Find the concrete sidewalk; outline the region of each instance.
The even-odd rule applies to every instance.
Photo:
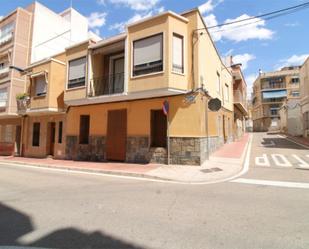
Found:
[[[236,175],[242,170],[246,153],[252,136],[246,133],[241,140],[225,145],[212,155],[201,167],[193,166],[164,165],[154,164],[148,164],[144,165],[140,164],[136,164],[101,162],[85,162],[65,160],[55,160],[50,158],[42,159],[15,157],[0,157],[0,164],[11,164],[23,166],[24,165],[39,167],[88,172],[124,176],[145,178],[151,180],[157,180],[192,184],[211,183],[223,181]]]

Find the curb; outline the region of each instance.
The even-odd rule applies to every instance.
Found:
[[[86,169],[85,168],[59,167],[53,165],[43,164],[34,164],[17,161],[12,161],[0,160],[0,165],[24,166],[39,169],[44,169],[55,170],[65,172],[81,173],[85,173],[93,175],[98,175],[115,177],[124,178],[129,178],[138,180],[151,181],[157,182],[178,184],[197,185],[203,185],[219,183],[229,181],[238,177],[244,174],[247,170],[244,171],[245,165],[245,158],[249,152],[249,145],[251,145],[252,139],[251,134],[247,143],[243,153],[241,157],[241,169],[231,176],[216,180],[210,181],[198,181],[194,182],[190,181],[184,181],[174,180],[166,178],[148,175],[147,174],[126,172],[106,170]]]

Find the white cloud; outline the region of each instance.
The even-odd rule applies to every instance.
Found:
[[[248,63],[256,58],[255,56],[251,54],[245,53],[246,54],[241,54],[233,56],[233,62],[234,64],[241,63],[242,65],[242,69],[244,70],[248,67]]]
[[[303,54],[301,55],[292,55],[291,57],[280,60],[278,64],[275,67],[276,70],[280,70],[282,67],[291,66],[299,66],[303,64],[305,60],[309,57],[309,54]]]
[[[92,28],[99,28],[105,25],[106,21],[106,19],[107,13],[103,12],[102,13],[98,12],[93,12],[93,14],[92,12],[88,18],[89,27]]]
[[[264,27],[266,25],[265,20],[261,19],[262,18],[257,18],[257,19],[245,21],[242,22],[220,27],[209,29],[209,31],[215,41],[218,41],[222,39],[225,39],[237,42],[250,40],[251,39],[256,39],[263,40],[272,39],[274,32],[271,30]],[[203,17],[208,27],[214,26],[218,25],[215,15],[211,14],[210,15]],[[223,23],[228,23],[236,21],[239,21],[252,17],[246,14],[244,14],[234,19],[226,19]]]
[[[218,23],[216,19],[216,16],[213,14],[211,14],[206,16],[205,15],[204,20],[205,22],[207,27],[210,27],[218,25]],[[218,28],[214,28],[210,30],[209,30],[212,37],[214,41],[218,41],[221,40],[222,36],[223,35],[219,32],[216,32],[220,29]]]
[[[156,9],[147,12],[139,13],[135,13],[131,18],[126,21],[122,22],[120,22],[110,25],[109,29],[112,30],[118,30],[119,32],[123,32],[126,26],[133,23],[140,21],[142,19],[144,19],[150,17],[154,15],[162,12],[165,10],[164,7],[160,7],[158,8],[154,8]]]
[[[203,4],[199,6],[199,9],[202,15],[203,14],[208,13],[214,10],[215,7],[219,4],[223,2],[223,0],[219,0],[215,1],[211,0],[209,0]]]
[[[123,5],[128,7],[134,10],[138,11],[142,11],[149,10],[156,6],[159,2],[161,0],[98,0],[98,3],[101,4],[105,5],[106,3],[106,1],[108,1],[113,4],[119,5]]]
[[[245,78],[247,85],[247,94],[249,100],[251,97],[251,95],[253,91],[253,85],[254,81],[258,78],[258,73],[254,74],[250,74],[247,76],[245,76]]]

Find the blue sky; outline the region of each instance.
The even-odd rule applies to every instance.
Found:
[[[292,14],[267,21],[263,20],[259,22],[240,28],[232,30],[232,27],[225,27],[224,30],[213,30],[212,36],[222,57],[228,55],[233,55],[236,62],[242,62],[244,67],[244,73],[246,77],[248,85],[251,86],[253,80],[256,76],[260,68],[263,71],[271,71],[286,65],[290,65],[301,64],[309,53],[309,32],[308,28],[309,18],[309,8]],[[72,0],[74,8],[89,18],[92,30],[98,33],[103,37],[107,37],[119,33],[123,28],[126,23],[136,21],[144,17],[150,16],[165,10],[171,10],[179,13],[192,8],[199,7],[206,21],[209,25],[214,25],[228,21],[244,18],[303,3],[307,0]],[[0,17],[5,15],[19,6],[25,7],[33,1],[31,0],[21,0],[17,1],[7,0],[0,0],[1,4],[0,13]],[[70,6],[71,0],[41,0],[40,2],[56,12],[60,12]]]

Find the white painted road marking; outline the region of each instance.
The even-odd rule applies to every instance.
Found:
[[[286,157],[280,154],[273,154],[271,155],[273,160],[277,166],[282,167],[292,167],[292,165],[286,158]],[[280,161],[281,159],[281,163]]]
[[[270,164],[268,158],[266,154],[264,154],[260,157],[256,157],[255,160],[255,164],[259,166],[270,167]]]
[[[302,168],[308,168],[309,170],[309,164],[298,156],[294,154],[292,156],[299,162],[298,166]]]
[[[276,181],[263,180],[251,179],[240,178],[233,180],[230,182],[236,183],[240,183],[257,185],[272,186],[276,187],[293,188],[305,189],[309,189],[309,183],[294,182]]]
[[[269,167],[271,166],[284,167],[288,168],[289,167],[293,167],[293,166],[290,161],[289,157],[281,154],[272,154],[266,155],[268,154],[261,154],[263,155],[259,157],[255,157],[255,164],[256,166]],[[297,162],[294,164],[298,167],[306,169],[309,169],[309,163],[307,162],[299,156],[294,154],[291,155]],[[274,162],[272,166],[271,164],[269,158],[272,158],[273,162]],[[309,157],[309,155],[306,155],[306,157]],[[304,154],[303,158],[305,156]]]

